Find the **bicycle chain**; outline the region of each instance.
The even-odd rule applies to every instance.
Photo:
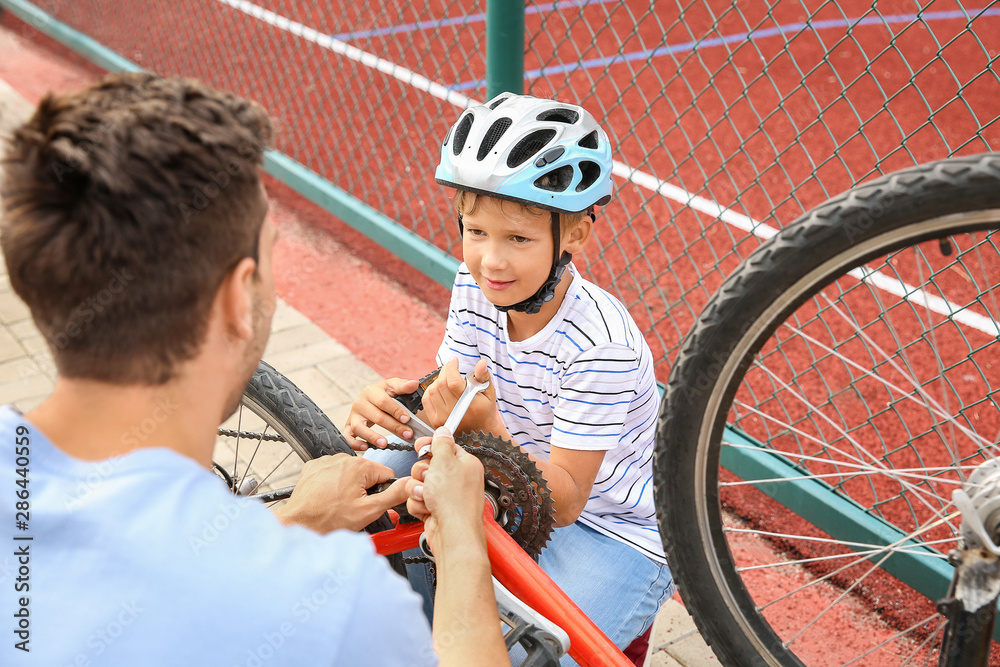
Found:
[[[241,439],[275,442],[286,442],[283,436],[276,434],[269,434],[247,431],[227,429],[219,427],[217,430],[219,436]]]

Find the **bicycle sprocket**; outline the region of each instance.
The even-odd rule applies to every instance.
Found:
[[[495,435],[481,432],[467,432],[457,437],[456,442],[471,454],[477,457],[484,465],[487,488],[496,494],[500,512],[499,522],[508,534],[533,558],[537,558],[550,538],[554,525],[554,506],[546,481],[534,461],[516,445]]]

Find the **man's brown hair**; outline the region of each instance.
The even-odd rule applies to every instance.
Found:
[[[185,78],[163,78],[147,73],[113,74],[80,92],[45,97],[29,121],[15,131],[3,162],[4,174],[0,189],[4,209],[0,239],[13,289],[28,305],[37,325],[48,340],[60,375],[123,384],[159,384],[172,379],[177,364],[194,356],[205,336],[209,310],[223,278],[244,256],[256,257],[259,232],[267,210],[257,171],[272,132],[271,122],[260,106]]]

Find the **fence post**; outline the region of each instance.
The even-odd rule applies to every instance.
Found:
[[[487,99],[491,99],[498,94],[504,92],[523,93],[524,57],[524,0],[487,0],[486,43]]]

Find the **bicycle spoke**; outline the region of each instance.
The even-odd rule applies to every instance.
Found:
[[[917,400],[913,395],[918,394],[916,389],[912,392],[907,392],[895,384],[880,377],[871,370],[864,368],[859,364],[801,331],[797,331],[798,335],[827,351],[858,370],[871,379],[879,381],[887,387],[899,393],[900,398],[914,401],[920,405],[930,408],[934,414],[944,420],[953,419],[948,411],[939,408]],[[992,447],[997,440],[990,441],[977,433],[958,424],[959,428],[971,439],[976,440],[983,446]]]
[[[907,636],[918,628],[931,622],[936,619],[941,620],[936,613],[914,624],[865,652],[844,665],[844,667],[854,664],[866,657],[903,637]],[[922,651],[940,629],[940,623],[939,628],[930,634],[911,654],[902,665],[907,664],[913,656]]]
[[[262,441],[270,428],[270,424],[265,424],[265,427],[258,438],[253,452],[244,469],[245,471],[244,478],[249,475],[255,458],[261,446]],[[240,480],[240,484],[237,485],[237,492],[242,486],[242,480]],[[268,475],[269,476],[277,468],[273,468]],[[257,485],[260,486],[262,482]]]
[[[749,406],[743,406],[749,410],[803,436],[822,444],[827,451],[840,454],[844,457],[862,464],[861,460],[840,449],[823,442],[814,437],[795,429],[790,425],[780,421],[765,413]],[[936,515],[940,516],[939,511],[923,499],[923,495],[931,495],[930,493],[901,479],[895,479],[902,486],[915,493],[928,509]],[[891,477],[893,476],[892,470],[883,464],[881,460],[870,454],[873,464],[881,464],[881,468],[876,465],[873,469]],[[840,465],[840,460],[833,460],[824,458],[810,457],[815,460],[834,465]],[[782,455],[799,458],[805,460],[807,456],[803,454],[797,456],[793,453],[781,451]],[[846,439],[851,440],[850,436],[842,431]],[[940,500],[940,496],[932,495],[935,500]],[[725,443],[729,446],[735,446],[730,443]],[[859,447],[856,449],[864,449]]]
[[[239,459],[239,448],[241,437],[237,434],[235,449],[233,468],[231,477],[234,487],[231,491],[235,492],[239,489],[237,470]],[[243,406],[240,406],[238,410],[237,427],[237,432],[238,434],[242,433]]]

